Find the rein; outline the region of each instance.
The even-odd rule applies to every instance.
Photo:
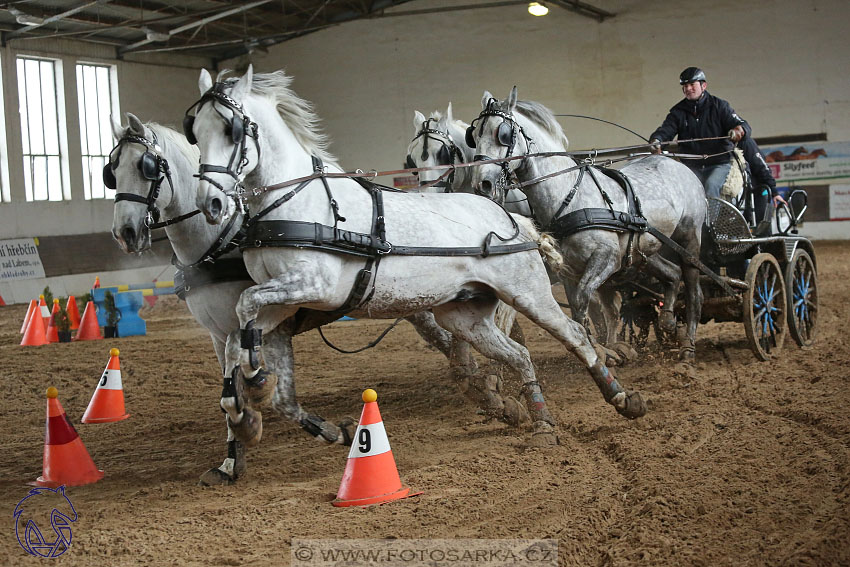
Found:
[[[478,166],[532,158],[549,157],[565,157],[594,156],[599,154],[616,153],[632,149],[645,149],[648,144],[610,148],[573,151],[539,152],[503,158],[494,158],[454,164],[380,171],[374,169],[367,172],[358,169],[353,172],[315,172],[309,175],[270,185],[262,186],[246,190],[254,196],[259,196],[266,192],[283,188],[320,178],[366,178],[373,179],[377,177],[406,174],[424,171],[446,170],[446,174],[457,168],[474,167]],[[668,157],[674,157],[682,159],[704,159],[729,152],[723,152],[719,154],[706,155],[691,154],[669,153],[662,154]],[[603,163],[609,164],[625,160],[641,158],[653,154],[645,152],[616,159],[609,160]],[[683,140],[678,142],[691,142],[725,139],[727,137],[714,137]],[[567,173],[575,168],[571,168],[558,173]],[[677,142],[661,142],[662,145],[677,143]]]

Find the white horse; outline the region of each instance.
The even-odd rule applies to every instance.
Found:
[[[254,75],[251,67],[239,80],[215,83],[204,69],[198,82],[202,97],[193,107],[196,114],[183,120],[188,140],[197,139],[201,152],[200,180],[197,203],[210,222],[221,223],[240,206],[242,196],[252,213],[243,256],[254,281],[263,282],[244,291],[236,308],[242,332],[229,335],[225,357],[228,371],[238,368],[249,378],[258,366],[255,355],[264,336],[302,307],[333,312],[348,310],[354,317],[393,317],[430,308],[439,324],[453,334],[452,368],[458,381],[470,380],[457,355],[467,342],[488,358],[507,364],[522,376],[523,392],[538,442],[555,443],[554,421],[548,411],[527,350],[500,332],[492,320],[498,299],[508,303],[565,345],[587,368],[605,398],[623,415],[632,419],[646,413],[640,394],[624,390],[596,355],[582,328],[564,314],[551,294],[548,277],[536,243],[540,238],[534,229],[489,200],[466,194],[409,194],[379,190],[343,175],[326,149],[326,139],[316,130],[317,118],[309,104],[289,90],[291,79],[281,72]],[[239,424],[247,416],[238,392],[224,396],[222,402],[232,423]],[[287,186],[268,187],[282,181]]]
[[[476,147],[477,159],[506,159],[501,162],[475,167],[472,186],[475,192],[500,201],[511,177],[515,175],[522,182],[539,226],[558,237],[565,262],[562,274],[566,282],[570,306],[577,321],[585,322],[589,300],[598,289],[601,306],[607,309],[606,322],[616,322],[615,284],[636,280],[647,271],[665,284],[664,304],[659,321],[665,331],[675,330],[673,309],[682,277],[685,281],[688,344],[683,345],[680,354],[683,358],[693,358],[695,335],[702,303],[697,264],[700,252],[701,234],[706,215],[706,203],[702,186],[694,174],[684,165],[666,157],[652,156],[631,162],[619,172],[611,170],[609,174],[590,164],[579,164],[569,156],[523,157],[538,152],[566,152],[568,139],[550,110],[538,103],[518,100],[515,86],[506,100],[500,101],[485,91],[482,101],[482,111],[468,131],[469,142]],[[608,324],[609,341],[615,338],[615,326]],[[614,178],[623,176],[629,181],[623,186]]]
[[[150,248],[152,217],[164,216],[165,231],[175,254],[174,262],[178,267],[178,290],[198,323],[209,331],[219,363],[224,371],[224,350],[228,334],[239,327],[235,306],[242,292],[253,284],[238,249],[222,253],[241,226],[241,218],[224,228],[208,224],[194,206],[198,183],[194,176],[199,160],[199,151],[180,134],[157,123],[144,124],[133,114],[127,113],[128,128],[113,123],[113,132],[118,142],[104,171],[104,183],[117,190],[112,229],[113,235],[126,253],[141,253]],[[353,431],[354,423],[347,420],[336,426],[302,409],[296,400],[292,372],[294,365],[291,346],[291,334],[310,329],[311,325],[292,320],[280,326],[269,336],[265,348],[265,369],[244,383],[245,392],[253,404],[262,404],[271,398],[273,408],[298,423],[309,433],[328,443],[346,443]],[[233,483],[246,470],[245,447],[235,436],[228,423],[228,453],[221,466],[209,470],[200,477],[203,484]],[[225,388],[234,388],[232,377],[225,377]]]
[[[224,228],[208,224],[194,206],[198,183],[194,176],[199,159],[198,148],[189,144],[183,135],[156,123],[143,124],[135,115],[127,112],[128,128],[113,123],[113,133],[118,142],[104,171],[104,183],[118,191],[113,216],[113,236],[126,253],[142,253],[150,248],[152,217],[164,216],[163,227],[175,253],[174,262],[178,269],[178,290],[197,322],[208,330],[223,372],[226,336],[240,325],[234,308],[243,290],[253,285],[238,248],[223,253],[241,225],[241,217],[232,217],[235,222]],[[349,444],[355,423],[346,420],[336,426],[302,409],[296,399],[292,371],[294,367],[290,335],[316,328],[308,313],[278,327],[266,340],[264,369],[245,383],[245,391],[251,402],[258,405],[271,400],[275,410],[296,422],[309,433],[324,442]],[[221,466],[209,470],[200,478],[203,484],[231,483],[246,471],[245,448],[228,427],[228,455]],[[419,333],[448,356],[451,337],[434,322],[432,313],[424,312],[407,317]],[[474,359],[467,362],[474,367]]]
[[[414,111],[414,136],[408,146],[405,162],[406,168],[419,168],[449,165],[473,161],[474,149],[467,145],[465,133],[469,125],[461,120],[453,118],[451,102],[449,103],[445,115],[437,111],[432,112],[427,120],[420,111]],[[429,186],[420,191],[431,192],[471,192],[472,170],[467,167],[448,172],[444,170],[427,170],[416,173],[420,186]],[[532,213],[525,194],[515,189],[511,189],[505,199],[504,206],[507,211],[529,217]],[[438,181],[441,176],[445,178]]]

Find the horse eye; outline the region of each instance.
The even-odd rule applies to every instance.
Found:
[[[225,127],[225,135],[229,138],[233,137],[232,136],[232,126],[229,124],[228,123]]]

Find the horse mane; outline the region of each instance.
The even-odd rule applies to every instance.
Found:
[[[185,137],[177,131],[155,122],[149,122],[144,125],[155,133],[163,149],[172,144],[191,162],[194,163],[199,161],[200,152],[197,146],[189,144]]]
[[[328,150],[330,140],[320,127],[321,120],[315,112],[312,103],[297,96],[290,88],[293,78],[280,70],[270,73],[254,73],[252,80],[252,94],[272,100],[280,116],[290,129],[297,140],[306,151],[318,157],[327,164],[337,165],[337,159]],[[228,70],[224,70],[218,74],[217,81],[222,81]],[[235,83],[237,79],[231,78],[226,80],[227,83]]]
[[[518,100],[516,104],[516,111],[523,115],[547,132],[556,140],[562,141],[563,145],[566,150],[569,146],[569,141],[561,126],[552,112],[546,107],[538,102],[530,101]]]

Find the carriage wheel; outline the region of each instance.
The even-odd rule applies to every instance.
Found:
[[[788,303],[787,310],[788,324],[790,335],[799,346],[809,346],[815,341],[818,305],[817,278],[814,264],[809,254],[805,250],[799,249],[794,254],[791,261],[786,268],[785,275],[786,291]]]
[[[748,288],[744,293],[743,304],[743,321],[751,349],[760,360],[768,360],[777,354],[784,341],[786,326],[786,299],[785,286],[781,270],[777,261],[771,254],[761,253],[753,257],[748,266],[745,278]]]

